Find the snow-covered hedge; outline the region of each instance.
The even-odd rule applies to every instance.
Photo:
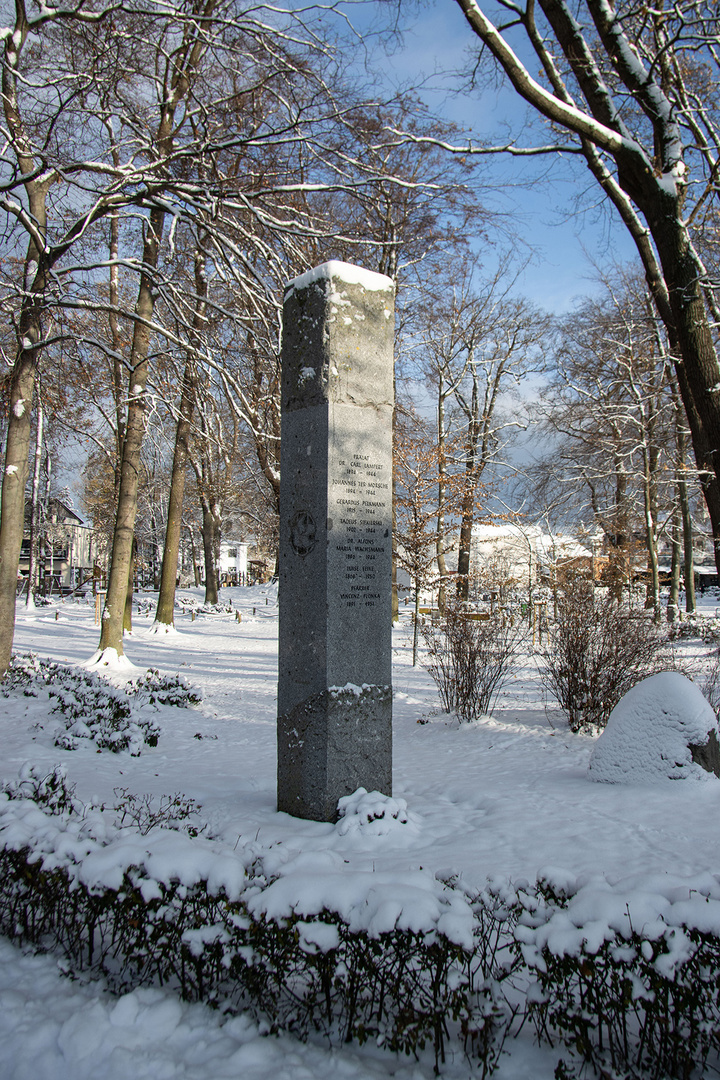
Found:
[[[45,691],[55,703],[52,712],[60,714],[65,728],[55,737],[55,745],[68,750],[76,750],[81,739],[91,739],[99,750],[105,749],[115,752],[126,750],[137,757],[145,746],[156,746],[162,730],[147,707],[155,709],[160,705],[183,707],[198,703],[201,699],[200,691],[189,685],[180,675],[162,676],[155,670],[150,670],[127,683],[124,688],[115,687],[95,674],[43,659],[31,654],[24,656],[14,656],[2,684],[2,696],[20,692],[31,697]]]
[[[119,826],[97,809],[83,807],[57,771],[49,779],[29,771],[0,794],[0,931],[17,941],[60,948],[72,967],[105,974],[114,989],[125,991],[142,984],[174,985],[186,999],[205,1001],[225,1010],[251,1009],[274,1030],[292,1031],[301,1037],[318,1030],[335,1042],[371,1040],[392,1050],[413,1054],[428,1046],[441,1063],[448,1040],[461,1043],[486,1076],[496,1065],[509,1015],[496,988],[510,961],[508,944],[501,948],[489,908],[478,916],[464,890],[420,870],[400,885],[393,874],[272,874],[267,867],[273,856],[254,842],[236,849],[179,828]]]
[[[668,875],[640,876],[612,884],[598,877],[584,883],[552,872],[534,886],[517,892],[521,911],[514,934],[525,965],[533,977],[528,994],[527,1010],[541,1039],[560,1041],[575,1054],[575,1065],[567,1062],[555,1075],[563,1079],[583,1074],[582,1063],[591,1062],[599,1076],[660,1080],[703,1076],[710,1065],[716,1071],[720,1049],[720,880],[710,873],[688,882]]]
[[[185,998],[206,1001],[228,1011],[250,1009],[274,1031],[321,1032],[333,1042],[370,1039],[392,1050],[416,1054],[427,1046],[441,1065],[448,1046],[462,1046],[484,1078],[496,1068],[504,1038],[526,1020],[534,1023],[539,1037],[563,1048],[557,1078],[579,1076],[588,1062],[604,1077],[653,1078],[701,1076],[720,1056],[720,877],[708,874],[688,882],[669,876],[639,876],[612,884],[601,877],[579,881],[557,871],[547,873],[536,883],[491,882],[479,893],[421,870],[405,876],[307,867],[302,858],[283,864],[276,850],[251,842],[231,848],[184,824],[193,808],[171,797],[165,813],[148,812],[142,820],[122,802],[118,819],[81,804],[59,770],[45,777],[28,769],[0,793],[0,930],[15,940],[61,949],[72,968],[104,973],[117,991],[150,984],[175,986]]]
[[[684,617],[683,621],[672,624],[669,628],[669,635],[672,640],[701,639],[706,645],[720,644],[720,619],[717,615],[711,616],[700,613],[693,613]]]

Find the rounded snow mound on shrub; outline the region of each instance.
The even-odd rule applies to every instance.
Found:
[[[644,782],[665,779],[708,779],[718,750],[718,722],[713,709],[695,684],[678,672],[663,672],[649,677],[634,686],[618,703],[610,715],[606,728],[599,738],[591,756],[588,772],[590,780],[609,783]]]
[[[385,795],[377,791],[367,792],[366,788],[360,787],[351,795],[341,798],[338,803],[338,820],[336,828],[338,835],[357,834],[383,836],[394,832],[399,829],[403,832],[417,832],[417,821],[414,815],[409,814],[406,800]]]

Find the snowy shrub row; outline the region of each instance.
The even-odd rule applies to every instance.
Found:
[[[441,1065],[448,1047],[462,1047],[484,1078],[495,1071],[505,1037],[523,1022],[534,1023],[539,1039],[562,1047],[557,1078],[581,1076],[589,1063],[601,1076],[658,1080],[702,1075],[720,1051],[720,880],[709,874],[687,883],[666,875],[611,884],[600,878],[581,883],[554,873],[533,884],[490,883],[479,893],[419,871],[402,879],[381,873],[288,871],[273,861],[279,854],[252,842],[232,850],[185,825],[195,808],[175,797],[162,809],[139,814],[131,799],[130,826],[109,821],[97,808],[83,807],[58,770],[45,778],[29,769],[0,793],[0,930],[13,939],[61,949],[73,969],[105,974],[115,991],[150,984],[176,987],[186,999],[205,1001],[229,1013],[249,1008],[274,1031],[287,1030],[302,1038],[319,1031],[332,1042],[369,1040],[394,1051],[417,1054],[426,1046]],[[123,792],[119,822],[126,821],[127,797]]]
[[[507,943],[500,945],[499,925],[489,905],[476,914],[463,889],[419,873],[409,884],[378,880],[382,875],[354,874],[318,883],[317,875],[270,876],[261,847],[251,842],[239,851],[177,829],[117,827],[96,808],[83,807],[58,771],[47,779],[26,768],[24,777],[0,792],[0,931],[12,939],[60,949],[73,969],[102,973],[117,992],[148,984],[176,987],[186,999],[203,1001],[229,1012],[250,1009],[274,1031],[286,1030],[302,1038],[319,1031],[334,1043],[370,1040],[393,1051],[416,1054],[427,1047],[441,1063],[448,1043],[460,1043],[479,1066],[479,1076],[489,1075],[497,1063],[510,1015],[497,988],[512,966]]]
[[[699,613],[693,613],[684,617],[683,621],[672,624],[669,629],[669,635],[672,640],[699,639],[710,646],[720,644],[720,618],[703,615]]]
[[[542,1041],[559,1041],[572,1052],[570,1059],[562,1062],[555,1074],[561,1080],[584,1075],[589,1062],[599,1076],[656,1080],[704,1076],[711,1062],[715,1072],[720,1046],[720,881],[709,874],[689,884],[668,876],[631,880],[612,886],[605,881],[578,882],[546,879],[518,893],[520,912],[514,935],[524,964],[533,976],[525,1009]]]
[[[194,597],[178,597],[177,603],[184,613],[194,612],[197,614],[225,614],[234,613],[234,609],[231,600],[226,603],[220,602],[213,604],[202,602],[198,599]]]
[[[95,674],[39,658],[32,654],[24,656],[14,656],[2,684],[3,696],[19,691],[28,696],[36,696],[43,689],[55,703],[52,712],[60,714],[66,729],[55,738],[55,745],[68,750],[76,750],[81,739],[90,739],[99,750],[107,749],[116,752],[127,750],[134,756],[139,755],[144,746],[156,746],[161,730],[154,718],[141,711],[144,706],[172,705],[183,708],[201,701],[200,692],[187,684],[180,675],[162,676],[153,669],[127,683],[123,689],[114,687]]]

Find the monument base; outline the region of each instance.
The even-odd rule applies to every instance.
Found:
[[[392,692],[390,686],[348,685],[344,687],[331,687],[304,700],[290,711],[278,717],[278,810],[305,819],[336,822],[338,800],[361,787],[390,794],[392,789]]]

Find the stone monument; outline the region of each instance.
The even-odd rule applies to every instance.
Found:
[[[388,277],[333,260],[302,275],[289,285],[284,300],[279,576],[278,791],[278,809],[302,818],[335,821],[338,800],[361,787],[391,795],[392,749],[391,634],[393,349],[394,329],[394,285]]]

